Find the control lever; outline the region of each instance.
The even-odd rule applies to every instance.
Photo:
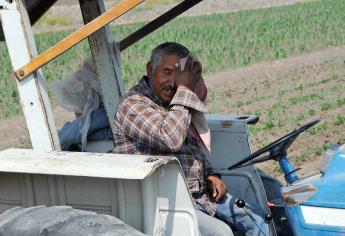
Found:
[[[288,173],[284,176],[285,178],[286,180],[288,176],[294,173],[303,169],[303,167],[301,166],[298,167]]]
[[[245,208],[246,202],[242,199],[237,199],[236,202],[237,207],[242,208],[251,219],[254,223],[265,236],[269,236],[267,235],[266,235],[264,231],[257,223],[255,219],[252,214],[248,211],[246,207]],[[268,213],[266,214],[265,215],[265,219],[268,220],[272,220],[272,215]]]

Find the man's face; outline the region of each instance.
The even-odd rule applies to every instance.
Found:
[[[165,55],[161,57],[160,64],[157,66],[155,71],[152,71],[152,67],[150,63],[148,63],[147,68],[147,74],[150,79],[150,84],[153,91],[156,96],[166,103],[170,103],[176,92],[176,87],[174,79],[174,74],[175,64],[179,62],[179,57],[176,55]]]

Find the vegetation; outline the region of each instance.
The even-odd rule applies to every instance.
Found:
[[[210,98],[210,107],[212,112],[217,113],[248,114],[255,114],[260,115],[260,122],[253,126],[249,126],[249,132],[254,146],[254,150],[266,145],[278,137],[281,136],[296,127],[314,119],[321,119],[320,123],[304,132],[304,137],[295,142],[289,153],[295,165],[299,165],[305,162],[320,158],[329,145],[335,143],[344,144],[345,136],[345,97],[344,93],[345,89],[345,82],[344,84],[345,72],[344,63],[338,60],[323,62],[319,64],[314,64],[312,69],[308,68],[308,64],[304,65],[292,66],[293,70],[289,69],[281,71],[273,75],[265,76],[264,73],[256,73],[256,77],[240,78],[245,81],[245,85],[240,85],[236,84],[236,78],[229,78],[229,86],[219,86],[211,89]],[[266,167],[275,175],[279,174],[278,167],[272,163]],[[267,77],[270,78],[270,88],[268,88]],[[303,86],[297,86],[294,84],[303,84]]]
[[[152,48],[156,45],[167,40],[180,42],[188,47],[200,57],[206,73],[211,73],[228,68],[233,68],[262,61],[284,58],[289,56],[344,44],[345,36],[345,1],[339,0],[320,1],[273,8],[241,11],[236,13],[218,14],[208,16],[188,17],[176,19],[123,52],[122,58],[123,77],[128,87],[134,84],[144,72],[145,64]],[[0,73],[0,118],[16,116],[20,110],[18,102],[18,97],[10,70],[10,63],[4,43],[0,43],[0,52],[2,69]],[[43,68],[48,84],[55,79],[63,79],[75,69],[84,57],[88,56],[89,52],[88,44],[84,41]],[[71,33],[71,31],[42,34],[35,36],[39,53],[44,51]],[[143,22],[134,24],[117,26],[113,27],[113,33],[116,38],[121,39],[145,24]],[[323,99],[317,94],[295,98],[291,98],[290,103],[304,102],[310,99]],[[239,102],[238,106],[246,105]],[[52,25],[58,20],[54,19]],[[324,109],[329,108],[326,104]],[[270,85],[269,81],[266,86]]]
[[[181,1],[177,0],[146,0],[143,4],[139,5],[139,10],[144,9],[151,9],[155,7],[157,7],[157,5],[162,4],[160,5],[167,4],[175,4]]]
[[[70,25],[72,21],[68,16],[54,16],[49,14],[45,14],[43,17],[38,20],[37,24],[39,25],[43,25],[45,24],[50,26],[61,25]]]

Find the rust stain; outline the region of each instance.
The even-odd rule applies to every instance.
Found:
[[[224,128],[230,128],[232,126],[232,122],[228,121],[222,121],[221,123],[221,127]]]
[[[317,188],[315,187],[311,184],[307,184],[298,186],[292,186],[286,188],[282,193],[283,200],[286,202],[287,206],[292,206],[297,205],[306,201],[312,197],[317,191]]]
[[[123,1],[82,27],[78,30],[67,37],[49,49],[38,56],[34,58],[28,63],[22,67],[15,71],[16,78],[20,81],[24,79],[38,69],[77,44],[84,39],[99,29],[103,27],[130,10],[144,1],[145,0],[123,0]]]

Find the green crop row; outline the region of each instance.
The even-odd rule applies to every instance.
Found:
[[[272,8],[242,11],[233,13],[217,14],[205,16],[177,18],[126,50],[122,54],[122,73],[127,87],[133,85],[145,71],[145,66],[151,50],[154,46],[165,41],[176,41],[185,45],[198,55],[203,64],[205,73],[211,73],[228,68],[233,68],[258,62],[283,58],[290,56],[345,44],[345,0],[325,0]],[[18,94],[15,90],[15,84],[11,75],[11,68],[5,44],[0,43],[0,62],[2,66],[0,73],[0,118],[16,115],[20,110],[18,101]],[[75,70],[83,58],[89,55],[88,45],[85,41],[42,68],[49,85],[52,80],[66,78],[71,71]],[[39,53],[44,51],[71,33],[71,31],[35,35],[35,37]],[[112,30],[114,37],[121,40],[127,35],[144,25],[145,23],[113,26]]]

